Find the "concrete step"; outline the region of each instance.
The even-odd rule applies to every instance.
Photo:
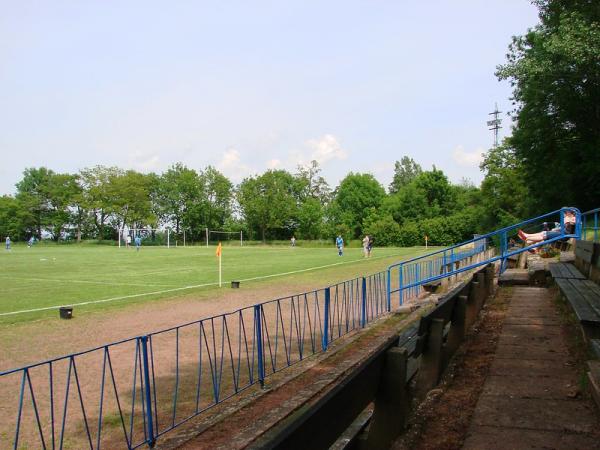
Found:
[[[510,286],[519,285],[524,286],[529,285],[529,273],[527,269],[520,269],[514,268],[512,269],[507,269],[504,273],[500,275],[498,282],[499,286]]]

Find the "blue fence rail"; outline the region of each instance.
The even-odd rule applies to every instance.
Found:
[[[559,240],[581,237],[581,214],[577,208],[564,208],[560,209],[492,232],[444,249],[392,265],[388,269],[387,277],[388,281],[388,303],[392,303],[392,296],[397,299],[397,304],[401,305],[406,299],[418,297],[426,284],[454,276],[492,262],[500,261],[500,271],[503,272],[507,267],[507,260],[511,256],[543,246]],[[560,231],[542,241],[521,247],[516,246],[518,230],[524,229],[530,232],[542,230],[543,224],[548,222],[556,222],[560,224]],[[568,210],[575,214],[575,226],[571,233],[565,223],[565,214]],[[495,243],[495,248],[487,249],[490,242]]]
[[[461,273],[500,259],[503,266],[508,256],[525,250],[510,248],[508,240],[517,228],[534,225],[541,220],[557,215],[563,225],[561,235],[533,247],[567,237],[577,237],[581,232],[579,222],[574,234],[565,234],[563,209],[478,237],[466,242],[391,266],[382,272],[341,282],[321,289],[268,301],[227,313],[191,322],[167,329],[0,373],[0,448],[112,448],[136,449],[145,445],[153,446],[158,438],[209,409],[257,384],[263,384],[268,377],[313,355],[327,350],[332,342],[390,312],[409,298],[418,296],[424,284]],[[496,239],[497,253],[487,245]]]
[[[599,223],[600,207],[592,210],[587,211],[581,214],[582,218],[582,231],[581,238],[584,240],[589,240],[595,242],[600,242]]]

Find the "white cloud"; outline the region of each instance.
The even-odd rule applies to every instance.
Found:
[[[282,166],[282,162],[278,159],[272,159],[266,162],[268,163],[266,164],[268,169],[276,169],[281,167]]]
[[[483,151],[480,147],[472,152],[466,152],[462,145],[458,145],[454,150],[452,155],[453,159],[458,165],[463,166],[474,167],[478,167],[483,160]]]
[[[220,161],[216,165],[217,169],[234,181],[241,181],[246,176],[253,172],[250,167],[242,162],[239,151],[233,148],[230,148],[224,152]]]
[[[130,154],[128,158],[129,160],[129,165],[136,170],[143,172],[147,172],[156,171],[162,168],[160,157],[156,154],[152,154],[150,155],[143,152],[144,151],[137,150]]]
[[[330,134],[327,134],[318,139],[309,140],[307,144],[312,150],[310,160],[316,160],[321,166],[332,160],[343,160],[347,158],[348,154],[341,146],[336,137]]]

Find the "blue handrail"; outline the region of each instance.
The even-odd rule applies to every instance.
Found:
[[[500,261],[500,272],[504,272],[507,267],[507,261],[509,257],[556,241],[568,238],[581,238],[581,212],[576,208],[568,207],[563,208],[502,228],[455,245],[388,266],[388,280],[397,280],[397,287],[388,286],[388,302],[393,294],[398,293],[398,304],[403,304],[406,295],[417,297],[420,293],[422,286],[481,266],[491,262]],[[510,250],[508,240],[511,232],[550,217],[556,217],[558,214],[561,226],[560,235],[536,244],[529,245],[515,250]],[[486,251],[488,240],[498,238],[500,255],[487,257],[478,261],[473,260],[474,256]],[[576,218],[576,226],[572,233],[567,233],[564,220],[565,211],[574,211]]]
[[[584,240],[591,240],[594,242],[600,242],[599,223],[600,208],[596,208],[582,213],[582,233],[581,238]]]

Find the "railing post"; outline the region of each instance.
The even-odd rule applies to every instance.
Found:
[[[391,269],[388,268],[387,273],[386,286],[387,296],[386,294],[386,299],[388,307],[388,311],[392,310],[391,309]]]
[[[507,259],[505,255],[507,251],[507,236],[506,232],[502,232],[500,236],[500,242],[501,256],[502,256],[500,268],[500,273],[504,273],[507,267]]]
[[[361,307],[361,326],[363,329],[366,325],[366,313],[367,293],[367,289],[366,278],[362,276],[362,281],[361,285],[362,285]]]
[[[403,265],[400,265],[399,268],[399,305],[402,306],[403,304]]]
[[[154,447],[156,440],[153,423],[153,421],[150,381],[150,371],[148,353],[148,336],[145,335],[138,338],[142,348],[142,359],[144,382],[144,391],[146,407],[145,410],[146,414],[147,436],[147,443],[150,448]]]
[[[261,387],[264,387],[264,380],[265,376],[264,365],[263,338],[262,340],[262,323],[261,304],[254,305],[254,316],[255,328],[256,340],[257,354],[258,374],[259,380]]]
[[[327,351],[329,340],[329,323],[330,301],[330,287],[324,288],[325,294],[324,308],[323,319],[324,323],[323,326],[322,347],[323,351]]]

